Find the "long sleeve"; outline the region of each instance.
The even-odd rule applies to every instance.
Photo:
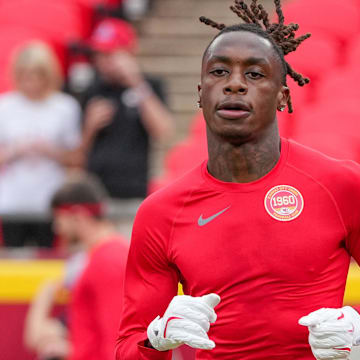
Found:
[[[146,332],[148,324],[158,315],[162,316],[171,300],[177,294],[178,278],[178,272],[169,260],[167,244],[171,233],[171,221],[163,218],[167,217],[159,214],[166,214],[166,209],[160,209],[164,206],[160,203],[153,207],[143,205],[138,212],[134,225],[125,278],[125,291],[122,317],[116,353],[116,360],[166,360],[171,359],[171,352],[162,352],[144,347],[144,342],[147,338]]]

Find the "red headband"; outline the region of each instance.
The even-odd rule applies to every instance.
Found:
[[[104,207],[102,203],[75,203],[73,204],[63,204],[54,208],[56,214],[57,212],[64,213],[84,213],[89,214],[93,216],[100,216],[104,214]]]

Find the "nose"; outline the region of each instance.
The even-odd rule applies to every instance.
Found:
[[[225,85],[223,90],[225,95],[234,94],[240,94],[244,95],[247,93],[248,89],[247,83],[241,74],[233,74],[229,77],[229,81]]]

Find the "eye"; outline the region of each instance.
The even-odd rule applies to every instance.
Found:
[[[264,77],[264,75],[258,72],[257,72],[251,71],[253,72],[247,72],[246,75],[250,77],[252,79],[259,79]]]
[[[221,69],[216,69],[212,71],[209,72],[215,76],[220,77],[225,75],[229,72],[227,70]]]

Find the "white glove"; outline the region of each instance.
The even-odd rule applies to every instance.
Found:
[[[207,333],[210,327],[210,323],[214,323],[217,318],[214,308],[220,301],[220,297],[216,294],[212,293],[201,297],[195,297],[183,295],[175,296],[170,303],[163,317],[156,317],[149,325],[147,331],[148,338],[152,346],[159,351],[165,351],[176,348],[184,344],[188,345],[194,348],[211,350],[215,347],[215,343],[209,339]]]
[[[351,307],[347,306],[339,309],[325,308],[312,312],[308,315],[303,317],[299,320],[299,324],[309,328],[309,343],[316,359],[326,360],[331,359],[349,359],[352,346],[360,344],[360,314]]]

